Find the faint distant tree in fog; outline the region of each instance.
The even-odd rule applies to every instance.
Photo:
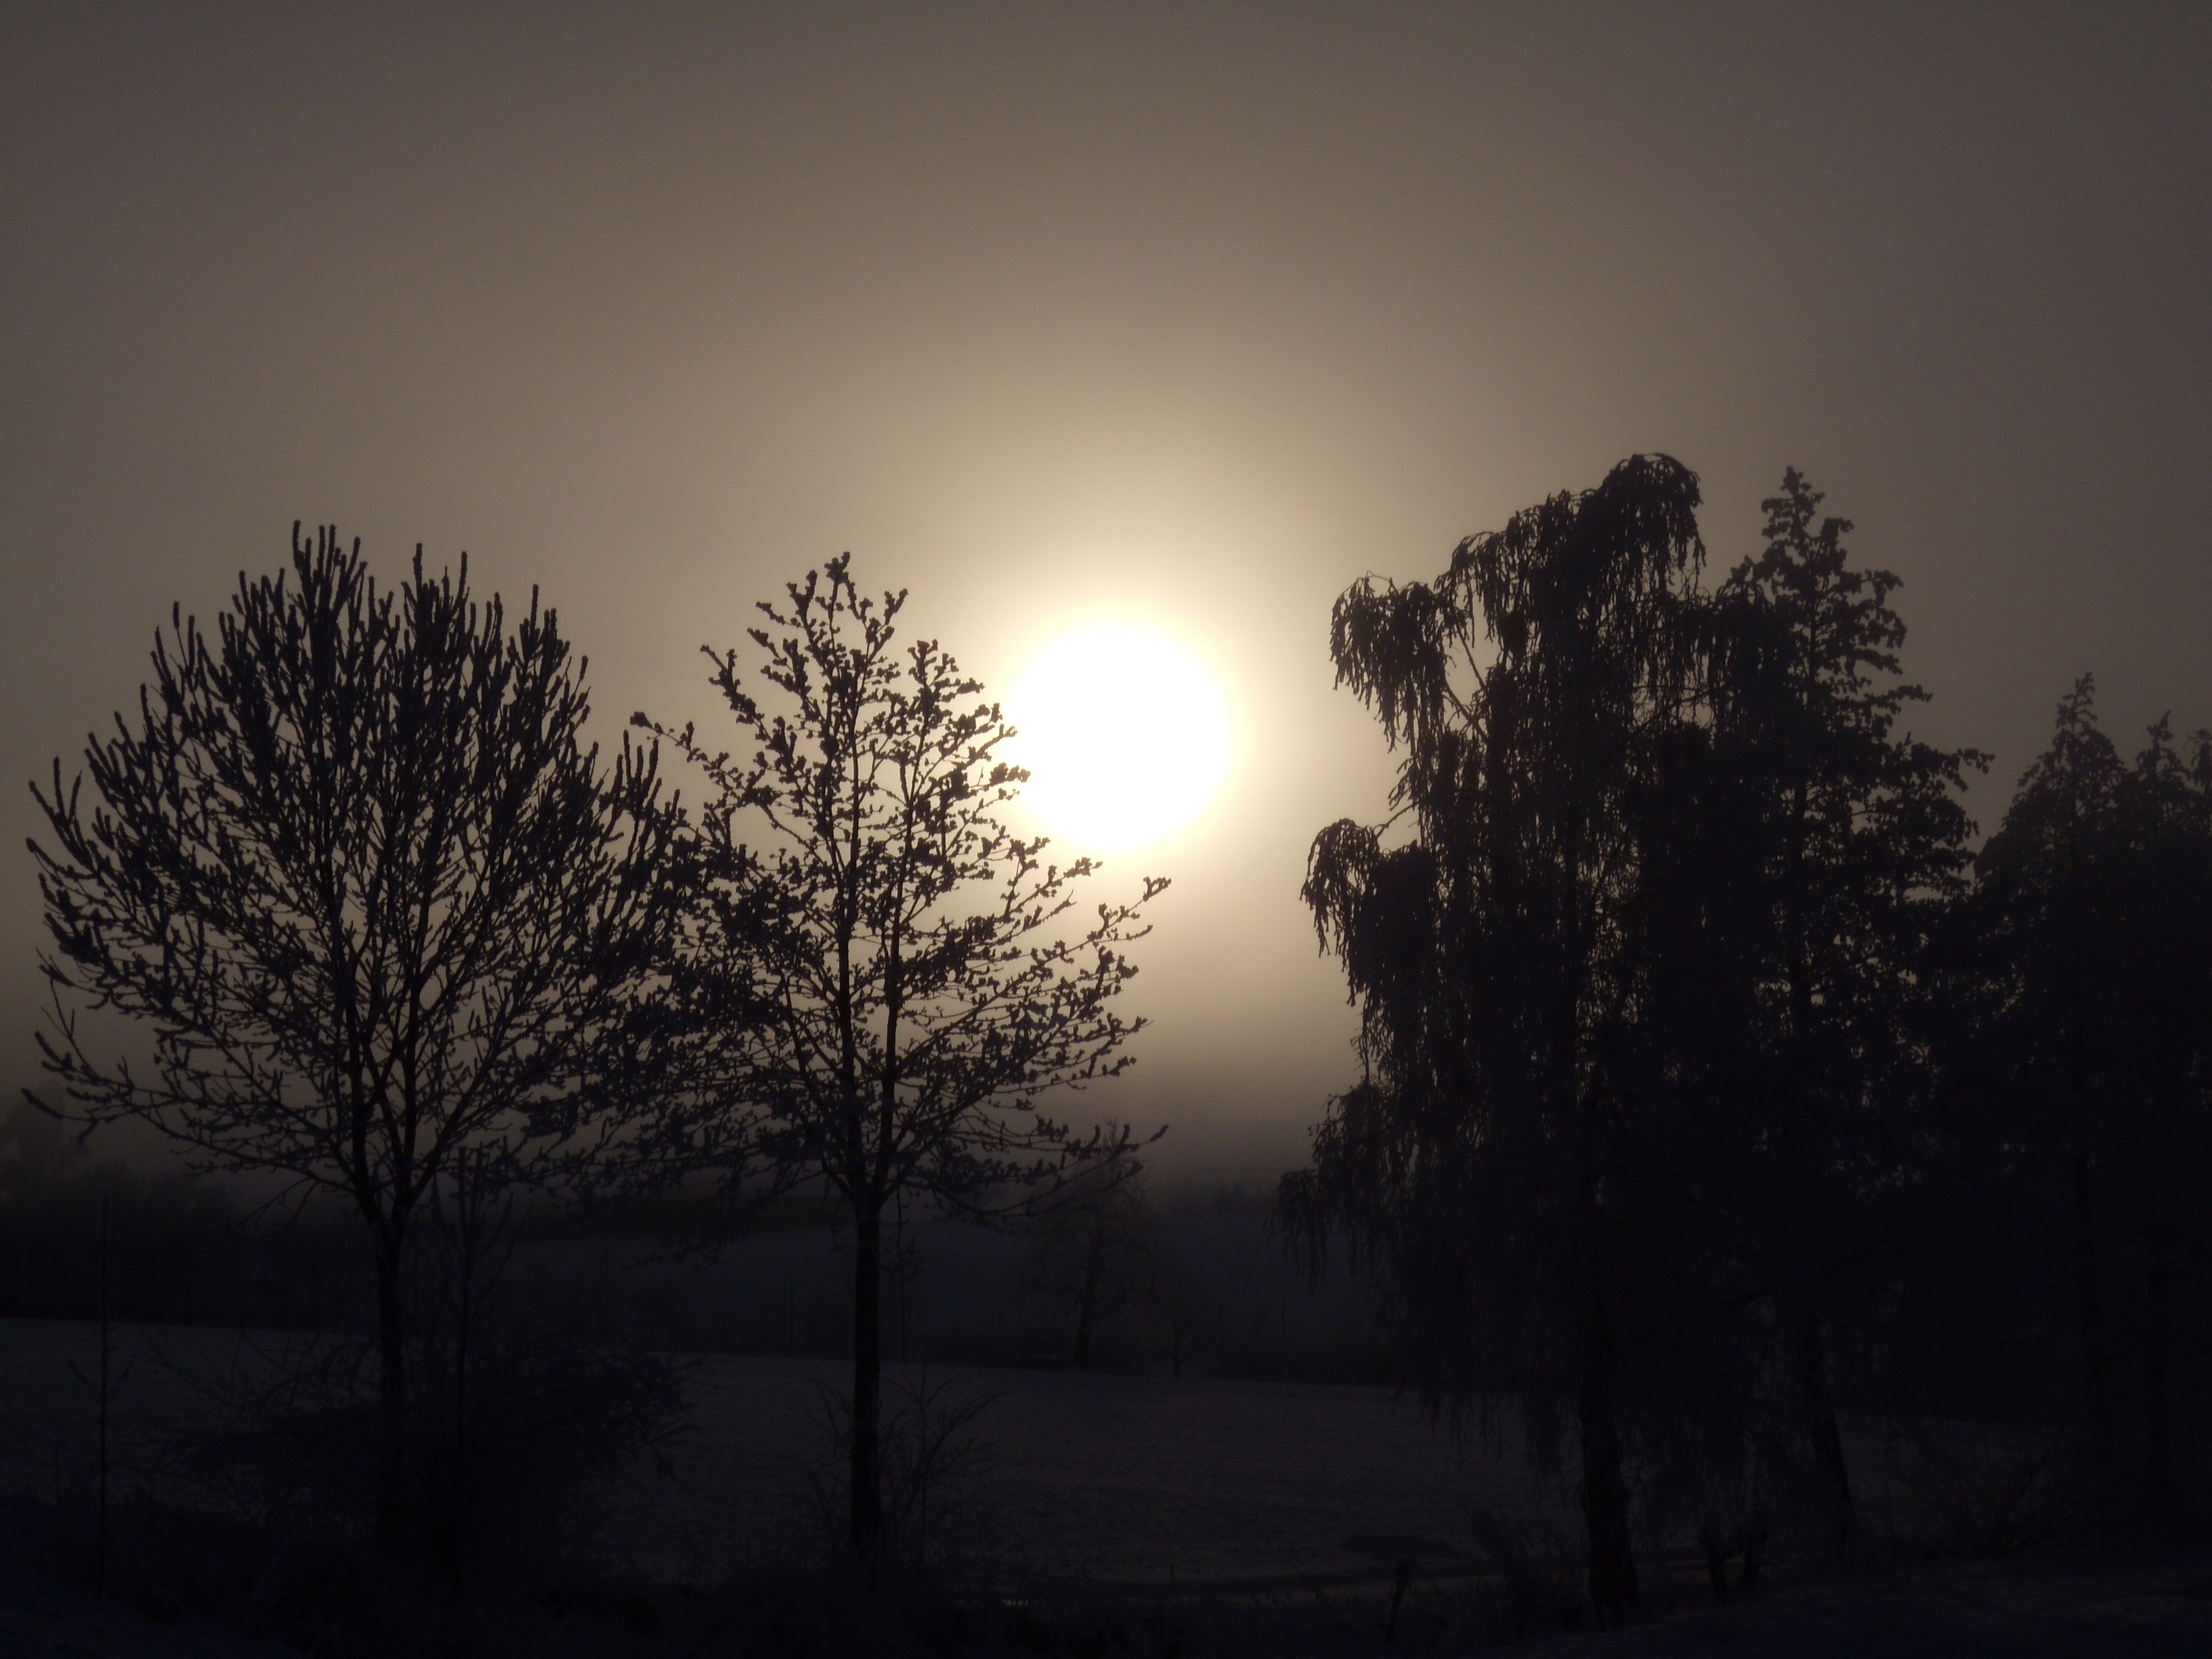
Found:
[[[1061,929],[1092,862],[1046,863],[1044,843],[1019,839],[999,818],[1026,775],[999,755],[1011,728],[934,641],[897,646],[895,624],[905,595],[864,596],[842,556],[759,607],[767,625],[748,630],[761,660],[749,680],[736,650],[707,654],[749,752],[735,756],[637,716],[705,770],[716,792],[703,817],[708,873],[684,976],[686,1005],[708,1028],[691,1085],[671,1100],[661,1133],[671,1158],[723,1173],[725,1195],[741,1201],[759,1170],[771,1184],[818,1181],[851,1209],[855,1230],[850,1520],[854,1551],[872,1549],[882,1526],[880,1302],[886,1211],[902,1195],[955,1215],[985,1216],[1078,1178],[1108,1182],[1134,1167],[1127,1133],[1081,1135],[1036,1109],[1046,1092],[1115,1074],[1129,1063],[1121,1045],[1144,1022],[1123,1022],[1113,1004],[1135,970],[1121,948],[1140,933],[1139,909],[1167,884],[1149,878],[1133,902],[1103,905],[1070,936]]]
[[[89,1125],[138,1118],[185,1145],[200,1170],[270,1171],[338,1198],[367,1228],[374,1269],[383,1428],[377,1527],[390,1548],[410,1525],[402,1444],[409,1389],[405,1269],[411,1233],[435,1183],[466,1155],[479,1182],[550,1178],[580,1165],[609,1122],[614,1083],[637,1073],[656,964],[673,927],[680,821],[660,797],[653,757],[625,747],[609,772],[582,738],[588,703],[553,613],[532,608],[511,627],[499,599],[475,602],[465,574],[426,576],[418,548],[410,579],[384,592],[330,529],[303,544],[295,525],[289,572],[240,584],[213,636],[175,610],[133,720],[88,742],[82,776],[35,791],[54,842],[33,846],[51,945],[41,960],[53,997],[44,1060]],[[80,1015],[112,1010],[151,1028],[152,1064],[100,1054]]]
[[[1844,543],[1850,523],[1817,514],[1822,497],[1792,468],[1765,510],[1765,549],[1731,574],[1715,595],[1714,792],[1701,806],[1693,909],[1669,926],[1675,938],[1702,929],[1711,939],[1692,971],[1661,976],[1674,1000],[1654,1012],[1686,1030],[1703,1029],[1715,1048],[1691,1141],[1706,1162],[1704,1206],[1731,1224],[1712,1241],[1729,1261],[1729,1297],[1742,1306],[1771,1302],[1785,1342],[1777,1369],[1795,1379],[1834,1547],[1848,1548],[1854,1517],[1825,1336],[1830,1286],[1875,1250],[1917,1129],[1904,1106],[1927,1097],[1916,1077],[1929,1024],[1928,942],[1964,889],[1972,824],[1960,801],[1964,775],[1983,756],[1936,750],[1898,729],[1901,716],[1927,694],[1899,678],[1905,624],[1889,601],[1897,577],[1854,567]]]
[[[1121,1179],[1119,1170],[1085,1171],[1038,1218],[1027,1242],[1026,1276],[1031,1287],[1052,1300],[1073,1323],[1069,1363],[1077,1370],[1090,1369],[1093,1339],[1101,1326],[1125,1310],[1152,1304],[1162,1289],[1167,1252],[1158,1219],[1139,1178]]]
[[[1180,1379],[1187,1364],[1206,1350],[1213,1334],[1217,1309],[1178,1252],[1164,1242],[1144,1298],[1144,1310],[1154,1353],[1169,1363],[1171,1377]]]
[[[1337,1101],[1316,1136],[1313,1167],[1285,1179],[1279,1213],[1316,1254],[1336,1233],[1389,1292],[1409,1362],[1432,1408],[1492,1390],[1516,1397],[1531,1435],[1547,1440],[1563,1406],[1577,1423],[1592,1601],[1614,1624],[1638,1599],[1623,1455],[1623,1326],[1664,1267],[1634,1248],[1639,1140],[1659,1094],[1638,1020],[1649,991],[1644,906],[1653,874],[1652,828],[1673,829],[1674,777],[1698,763],[1702,629],[1696,476],[1667,457],[1632,457],[1586,493],[1558,495],[1459,545],[1446,573],[1425,585],[1358,584],[1337,601],[1330,641],[1340,678],[1374,708],[1402,759],[1393,795],[1398,833],[1344,820],[1316,838],[1304,890],[1325,943],[1342,961],[1359,1012],[1364,1082]]]
[[[2173,1371],[2182,1355],[2202,1346],[2184,1319],[2204,1316],[2212,1233],[2203,1196],[2212,1180],[2212,738],[2200,732],[2185,750],[2161,720],[2131,768],[2096,723],[2093,682],[2085,675],[2059,707],[2051,744],[2027,769],[2001,825],[1980,853],[1970,915],[1988,994],[1981,1060],[1999,1099],[1990,1131],[2027,1153],[2027,1170],[2063,1196],[2079,1397],[2093,1456],[2109,1493],[2118,1471],[2121,1420],[2136,1421],[2143,1487],[2162,1499],[2172,1459]]]

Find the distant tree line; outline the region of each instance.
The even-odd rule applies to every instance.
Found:
[[[246,1208],[225,1188],[173,1172],[143,1173],[115,1157],[96,1158],[61,1124],[21,1101],[0,1115],[0,1316],[75,1319],[94,1317],[100,1304],[98,1229],[104,1200],[112,1212],[108,1303],[114,1319],[135,1322],[213,1323],[268,1330],[329,1328],[357,1308],[360,1274],[356,1242],[333,1225],[296,1226],[276,1232],[251,1225]]]
[[[1667,457],[1633,457],[1589,491],[1555,496],[1462,544],[1431,582],[1360,581],[1334,607],[1333,658],[1401,758],[1386,822],[1334,823],[1314,841],[1304,894],[1359,1012],[1359,1075],[1316,1130],[1312,1164],[1283,1180],[1278,1219],[1314,1265],[1346,1249],[1384,1310],[1402,1376],[1455,1425],[1513,1431],[1577,1482],[1594,1606],[1614,1623],[1638,1601],[1635,1539],[1696,1527],[1716,1554],[1790,1526],[1817,1553],[1849,1554],[1863,1528],[1842,1422],[1850,1413],[2005,1422],[2038,1438],[2079,1526],[2124,1526],[2203,1490],[2212,1412],[2212,738],[2156,725],[2131,759],[2099,728],[2085,676],[1994,833],[1978,846],[1962,793],[1987,757],[1921,742],[1906,720],[1927,695],[1902,678],[1896,577],[1852,561],[1841,520],[1794,469],[1765,507],[1761,550],[1708,584],[1696,475]]]

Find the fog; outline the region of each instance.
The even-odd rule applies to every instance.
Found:
[[[430,9],[354,14],[249,6],[160,12],[12,7],[5,18],[0,527],[5,771],[36,777],[134,696],[169,605],[211,616],[240,572],[276,568],[294,519],[336,523],[395,581],[416,544],[517,599],[535,585],[588,655],[604,742],[632,710],[711,719],[700,643],[735,643],[752,602],[840,550],[994,688],[1055,628],[1107,614],[1149,620],[1201,653],[1224,681],[1241,746],[1218,807],[1176,840],[1112,863],[1101,888],[1170,874],[1131,1006],[1158,1022],[1101,1110],[1171,1128],[1163,1164],[1265,1180],[1303,1158],[1307,1127],[1353,1075],[1342,981],[1296,899],[1310,836],[1338,816],[1379,817],[1392,760],[1328,662],[1328,606],[1360,574],[1433,574],[1458,538],[1639,451],[1671,453],[1701,471],[1716,574],[1754,545],[1759,501],[1796,464],[1856,524],[1860,560],[1898,570],[1928,736],[1996,753],[1975,810],[1992,820],[2076,673],[2096,671],[2108,730],[2212,710],[2208,169],[2212,169],[2212,43],[2202,9],[1826,8],[1026,10]],[[36,896],[22,853],[0,893],[7,1062],[32,1074]],[[3,824],[19,848],[33,817],[19,788]]]

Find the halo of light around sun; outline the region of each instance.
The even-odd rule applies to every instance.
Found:
[[[1189,825],[1217,796],[1229,768],[1231,746],[1227,707],[1216,679],[1192,653],[1160,634],[1136,624],[1109,623],[1090,625],[1054,638],[1031,659],[1006,702],[1007,718],[1018,730],[1009,753],[1032,775],[1021,796],[1030,812],[1069,854],[1129,850],[1162,841]]]

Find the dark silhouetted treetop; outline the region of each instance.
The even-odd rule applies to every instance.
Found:
[[[1765,549],[1738,567],[1716,595],[1722,666],[1713,685],[1729,775],[1753,794],[1765,839],[1753,853],[1770,885],[1774,941],[1766,974],[1781,1020],[1804,1064],[1822,1035],[1881,1024],[1865,1000],[1893,994],[1907,979],[1937,915],[1963,892],[1973,827],[1961,799],[1967,774],[1984,768],[1987,757],[1974,750],[1942,751],[1897,729],[1903,714],[1928,694],[1899,677],[1905,625],[1890,602],[1899,580],[1888,571],[1855,568],[1844,543],[1849,520],[1815,517],[1822,497],[1790,468],[1780,495],[1765,501]]]

